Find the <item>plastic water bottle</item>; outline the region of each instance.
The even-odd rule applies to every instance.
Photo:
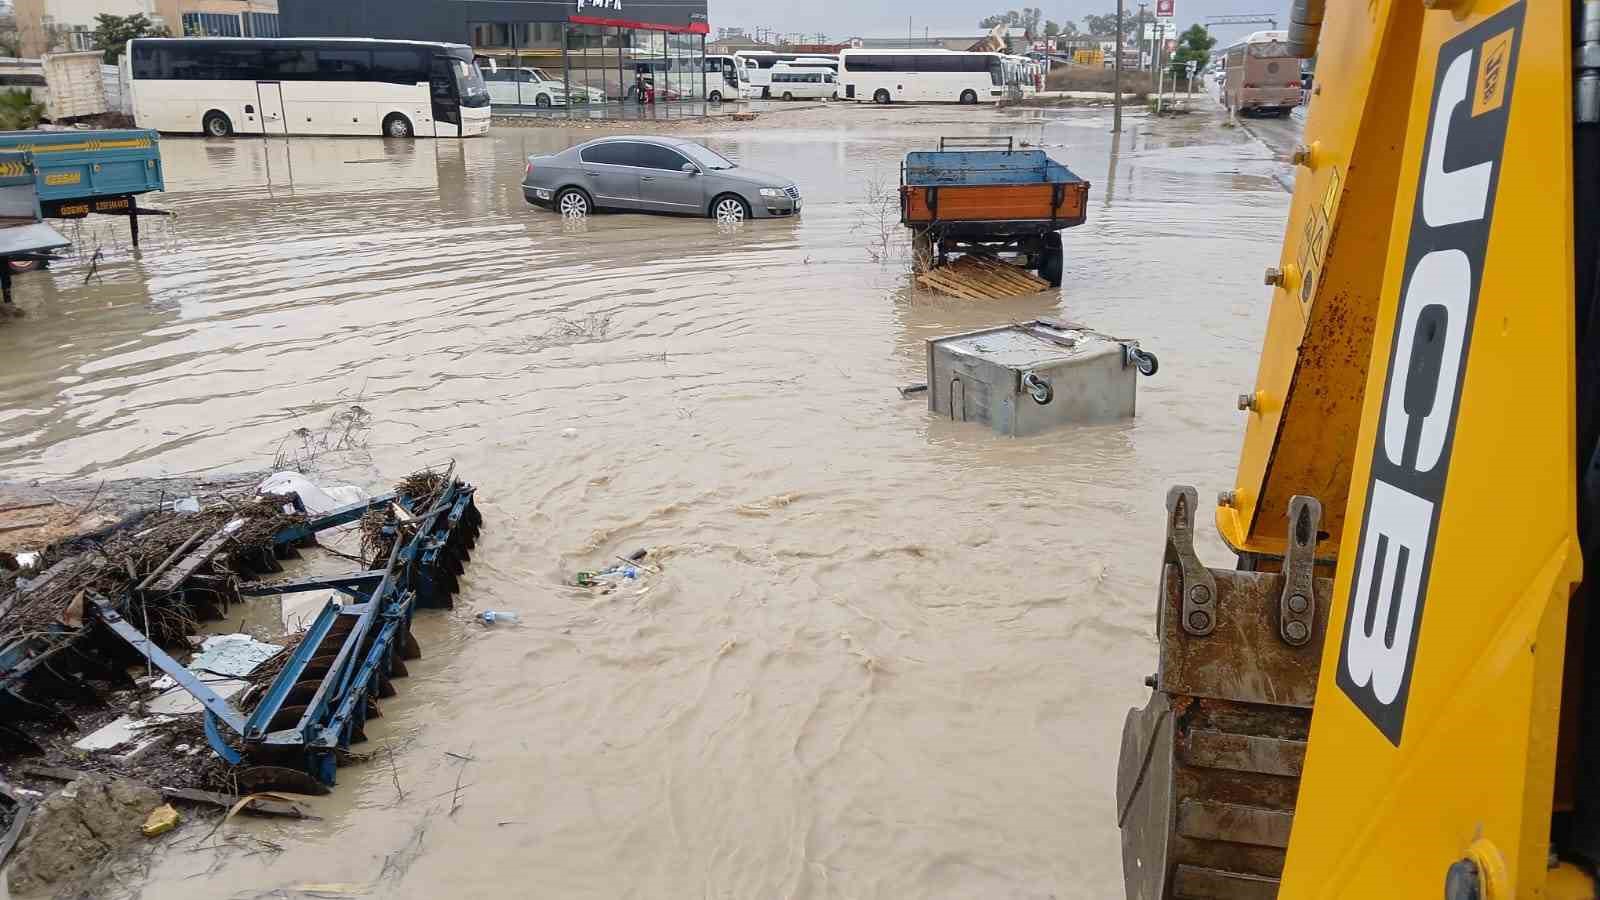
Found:
[[[516,624],[520,622],[520,616],[514,611],[507,611],[485,610],[478,613],[476,619],[486,626],[502,623]]]

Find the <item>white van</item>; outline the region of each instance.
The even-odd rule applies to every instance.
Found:
[[[784,100],[834,98],[837,94],[837,76],[830,68],[790,66],[780,64],[770,69],[770,96]]]

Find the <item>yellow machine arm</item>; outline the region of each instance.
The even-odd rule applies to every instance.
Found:
[[[1171,492],[1156,628],[1162,645],[1149,705],[1128,715],[1116,794],[1129,898],[1410,897],[1593,897],[1600,833],[1600,650],[1568,616],[1600,627],[1577,600],[1585,543],[1594,551],[1600,472],[1596,450],[1600,325],[1595,300],[1600,201],[1600,1],[1370,0],[1329,5],[1303,0],[1293,8],[1290,41],[1316,53],[1319,65],[1281,263],[1266,275],[1274,290],[1257,385],[1239,404],[1250,413],[1235,486],[1218,497],[1215,526],[1239,557],[1237,567],[1208,569],[1193,554],[1194,490]]]

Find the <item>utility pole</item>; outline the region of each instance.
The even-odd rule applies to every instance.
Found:
[[[1114,59],[1114,96],[1113,134],[1120,134],[1122,115],[1122,82],[1121,78],[1122,70],[1123,16],[1123,0],[1117,0],[1116,27]]]
[[[1160,55],[1160,45],[1164,32],[1164,21],[1156,17],[1153,21],[1153,29],[1151,40],[1151,84],[1153,89],[1159,89],[1158,75]]]
[[[1137,45],[1139,46],[1142,55],[1146,45],[1145,30],[1146,11],[1148,3],[1139,2],[1138,31]]]

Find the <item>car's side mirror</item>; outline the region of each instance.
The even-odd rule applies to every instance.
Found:
[[[699,169],[692,163],[685,162],[680,168],[681,171],[690,175],[699,175]]]

